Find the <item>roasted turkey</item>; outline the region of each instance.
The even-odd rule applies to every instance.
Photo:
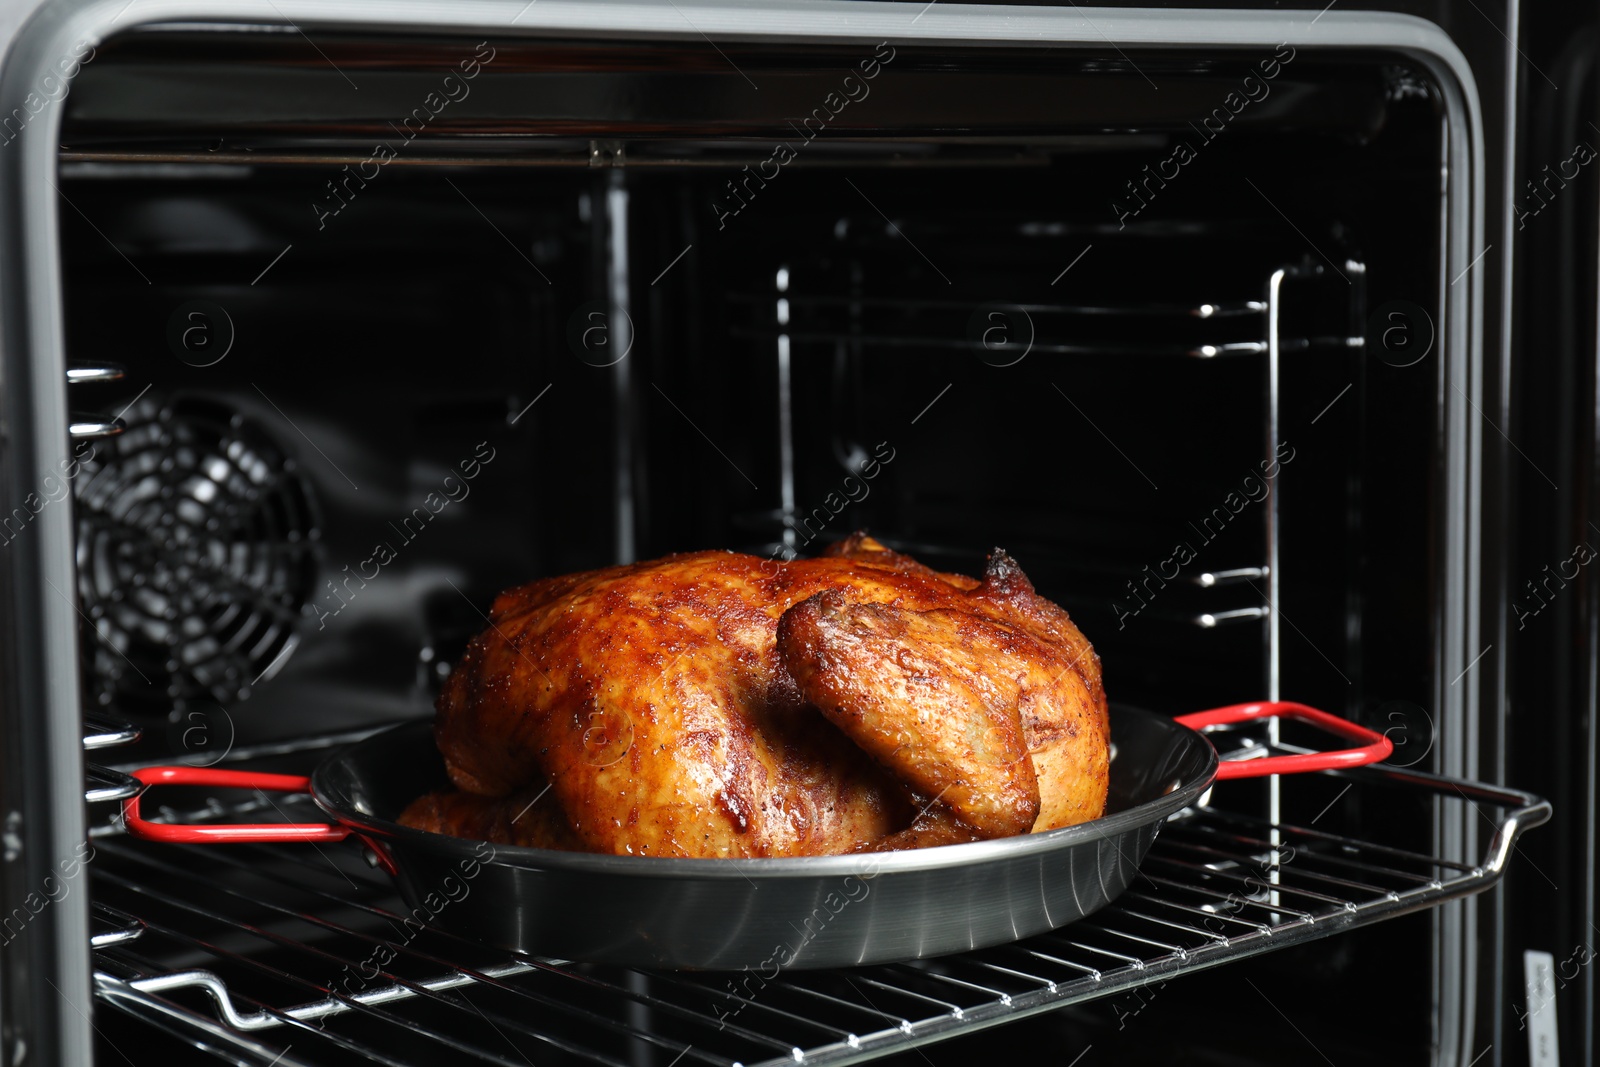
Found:
[[[1107,792],[1109,729],[1098,657],[1063,609],[1038,595],[1018,565],[1000,549],[991,554],[982,580],[935,571],[858,533],[816,558],[785,562],[711,550],[537,581],[499,595],[488,628],[473,640],[439,697],[435,738],[456,790],[431,794],[410,805],[401,821],[420,829],[505,843],[645,856],[692,857],[806,856],[954,843],[1062,827],[1100,816]]]

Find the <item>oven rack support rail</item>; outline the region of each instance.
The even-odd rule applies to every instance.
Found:
[[[1322,264],[1307,260],[1264,270],[1260,296],[1221,292],[1190,299],[1073,302],[1069,300],[1002,302],[972,294],[936,299],[791,289],[788,266],[780,269],[777,291],[735,287],[723,296],[746,317],[728,328],[728,337],[769,346],[777,355],[779,385],[780,475],[785,504],[735,514],[734,523],[754,529],[774,529],[774,538],[741,547],[764,556],[795,550],[790,395],[793,365],[828,350],[949,352],[970,351],[976,342],[947,327],[989,311],[1025,316],[1027,340],[982,341],[983,357],[1019,361],[1026,356],[1223,363],[1259,359],[1264,379],[1265,461],[1275,465],[1280,444],[1279,362],[1287,355],[1324,357],[1363,349],[1366,342],[1355,327],[1365,300],[1366,262],[1346,256],[1343,271],[1329,263],[1349,288],[1348,328],[1280,333],[1284,283],[1322,282],[1332,277]],[[1267,588],[1260,604],[1179,611],[1157,608],[1153,617],[1206,631],[1252,624],[1261,625],[1266,648],[1268,700],[1276,695],[1278,624],[1271,607],[1278,602],[1279,537],[1277,531],[1278,496],[1272,495],[1264,506],[1261,558],[1201,572],[1184,579],[1204,590],[1263,582]],[[1077,338],[1074,326],[1109,323],[1160,323],[1173,332],[1165,340]],[[1090,560],[1088,571],[1135,571],[1142,561]],[[890,547],[911,553],[961,551],[948,544],[890,543]],[[865,312],[879,317],[872,326],[858,321]],[[923,318],[931,313],[942,317],[933,323]]]
[[[138,794],[142,788],[141,782],[124,772],[93,762],[85,762],[85,800],[90,803],[106,803],[119,801]],[[141,737],[141,730],[133,725],[93,713],[85,713],[83,720],[83,747],[86,752],[93,752],[136,742]]]
[[[128,775],[93,762],[85,762],[85,800],[89,803],[106,803],[119,801],[135,795],[140,791],[140,783]],[[140,739],[141,731],[132,725],[91,712],[83,716],[82,744],[85,751],[90,752],[133,743]],[[69,434],[74,441],[93,440],[120,435],[127,427],[120,416],[107,417],[74,413],[69,418]],[[118,364],[75,361],[68,365],[66,376],[69,386],[120,381],[125,377],[125,370]]]
[[[1471,805],[1495,826],[1482,857],[1463,862],[1209,806],[1181,812],[1164,828],[1132,888],[1109,907],[1075,924],[1018,943],[907,964],[762,976],[631,971],[499,954],[430,928],[401,931],[407,916],[391,887],[346,850],[313,852],[292,847],[159,845],[114,836],[97,839],[95,921],[96,993],[101,1002],[238,1063],[409,1062],[424,1046],[459,1063],[575,1062],[608,1064],[833,1065],[855,1063],[1074,1003],[1101,998],[1482,892],[1502,878],[1521,832],[1549,819],[1549,803],[1524,792],[1380,765],[1331,775],[1347,780],[1361,801],[1395,791]],[[374,979],[357,990],[333,979],[358,967]]]

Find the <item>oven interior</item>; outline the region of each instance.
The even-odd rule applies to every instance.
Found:
[[[536,577],[713,546],[789,559],[861,529],[937,568],[975,574],[998,545],[1092,638],[1114,700],[1173,714],[1280,694],[1392,732],[1399,764],[1428,770],[1439,681],[1444,495],[1444,105],[1426,74],[1394,55],[1237,50],[1121,52],[1098,49],[380,38],[186,26],[134,32],[101,48],[75,84],[63,119],[59,209],[71,399],[84,427],[118,414],[125,432],[79,442],[74,495],[85,715],[137,725],[139,742],[91,757],[114,767],[177,761],[307,769],[330,746],[392,721],[423,716],[496,592]],[[557,961],[519,962],[426,931],[352,990],[333,979],[394,933],[400,902],[353,854],[146,845],[118,835],[113,804],[95,804],[97,961],[109,1035],[162,1031],[245,1062],[328,1060],[651,1063],[793,1061],[957,1055],[915,1041],[1111,1041],[1136,1062],[1167,1057],[1193,1022],[1264,989],[1321,1049],[1352,1048],[1336,1018],[1381,996],[1388,1055],[1412,1063],[1430,1043],[1430,937],[1426,913],[1327,940],[1293,914],[1346,914],[1445,882],[1464,892],[1473,866],[1434,843],[1438,794],[1313,779],[1227,786],[1227,814],[1180,832],[1110,933],[1071,928],[1003,963],[980,954],[730,993],[726,976],[618,974]],[[1251,922],[1215,902],[1258,863],[1304,897],[1246,895]],[[1272,1060],[1257,1042],[1207,1026],[1206,1063]],[[1272,814],[1327,863],[1278,871]],[[222,794],[168,800],[172,812],[266,810],[262,799]],[[1149,979],[1103,980],[1160,956],[1183,997],[1161,996]],[[1211,951],[1241,961],[1200,981],[1179,972]],[[1029,1014],[1058,994],[1066,1009],[972,1037],[963,1032]],[[865,1043],[854,1010],[905,1023]],[[708,1037],[706,998],[741,1006]],[[1217,743],[1260,752],[1264,737],[1246,730]],[[1286,950],[1247,961],[1287,922]]]

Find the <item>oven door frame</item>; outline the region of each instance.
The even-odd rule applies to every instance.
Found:
[[[138,26],[179,20],[459,34],[851,43],[1029,45],[1051,42],[1090,47],[1271,48],[1286,40],[1298,49],[1367,49],[1403,53],[1429,70],[1444,97],[1445,142],[1439,337],[1442,434],[1436,444],[1443,506],[1435,627],[1441,642],[1435,673],[1438,773],[1460,777],[1475,775],[1479,718],[1498,721],[1506,704],[1500,672],[1467,670],[1481,654],[1482,449],[1484,270],[1472,270],[1485,240],[1485,142],[1480,98],[1466,57],[1442,28],[1421,18],[1388,12],[1330,10],[1270,11],[1019,7],[827,1],[754,8],[729,0],[482,0],[469,6],[426,0],[232,0],[225,6],[205,0],[50,0],[17,6],[0,25],[0,101],[44,100],[0,153],[0,499],[20,503],[43,472],[65,458],[69,432],[58,231],[57,144],[63,109],[43,79],[64,81],[60,60]],[[0,881],[0,916],[22,907],[85,841],[78,648],[71,508],[65,503],[42,509],[0,559],[0,783],[7,859]],[[92,1063],[88,892],[84,886],[42,909],[0,960],[1,1061],[61,1063]],[[1441,908],[1435,918],[1438,1062],[1456,1062],[1474,1032],[1475,904],[1470,899]],[[1439,855],[1466,858],[1477,854],[1477,826],[1439,817]]]

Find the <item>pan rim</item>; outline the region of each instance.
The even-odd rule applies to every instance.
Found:
[[[1112,718],[1140,716],[1201,748],[1204,771],[1156,798],[1112,814],[1068,827],[989,840],[878,853],[855,853],[800,857],[689,858],[618,855],[546,849],[489,842],[495,865],[538,871],[559,868],[574,872],[615,877],[720,878],[870,877],[986,864],[1046,853],[1097,839],[1118,840],[1126,832],[1161,821],[1190,805],[1214,783],[1220,759],[1206,736],[1160,714],[1124,705],[1112,705]],[[364,835],[432,849],[476,855],[480,841],[419,830],[357,810],[330,780],[336,768],[358,758],[364,750],[405,732],[423,732],[432,726],[429,720],[414,720],[377,732],[324,761],[312,774],[310,791],[315,805],[332,818]]]

